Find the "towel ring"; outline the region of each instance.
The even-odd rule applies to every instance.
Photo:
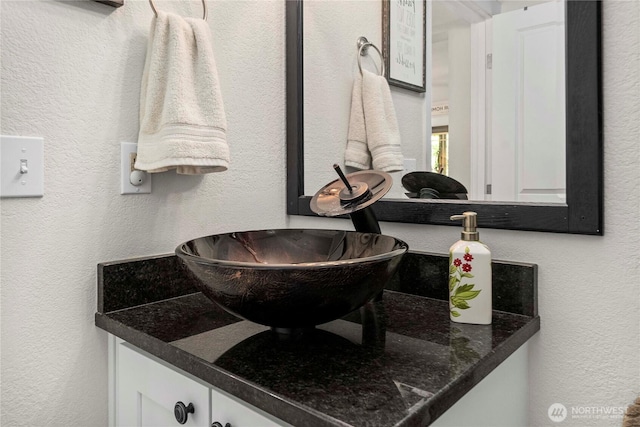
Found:
[[[206,21],[207,19],[207,8],[205,0],[200,0],[202,1],[203,9],[203,17],[202,19]],[[157,19],[158,15],[157,10],[152,0],[149,0],[150,5]]]
[[[362,36],[357,39],[358,52],[357,61],[359,69],[361,74],[363,73],[362,68],[361,61],[361,57],[367,55],[369,47],[373,47],[379,55],[381,62],[381,76],[385,76],[385,63],[384,58],[380,50],[373,43],[369,42],[367,38]]]

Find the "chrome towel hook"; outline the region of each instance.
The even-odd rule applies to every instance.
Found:
[[[385,76],[385,61],[383,56],[380,50],[373,43],[369,42],[367,38],[362,36],[357,39],[358,53],[357,61],[360,72],[362,75],[361,57],[368,54],[369,47],[372,47],[379,55],[381,62],[381,76]]]
[[[202,1],[203,9],[203,20],[207,21],[207,8],[205,0],[200,0]],[[158,17],[157,9],[156,9],[154,4],[152,0],[149,0],[150,5],[153,11],[155,16]]]

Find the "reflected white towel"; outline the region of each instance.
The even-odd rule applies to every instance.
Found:
[[[206,21],[200,19],[186,18],[173,14],[158,11],[158,17],[152,20],[149,43],[142,80],[140,104],[140,130],[138,140],[136,168],[150,172],[162,172],[175,168],[180,174],[198,174],[225,171],[229,164],[229,151],[226,139],[226,119],[213,52],[210,31]]]
[[[371,155],[367,146],[367,139],[362,97],[362,76],[358,73],[353,83],[350,117],[345,155],[345,166],[353,167],[359,169],[370,169],[371,165]]]
[[[363,76],[357,75],[352,92],[352,99],[347,146],[345,153],[345,165],[361,169],[373,169],[388,172],[403,171],[403,158],[401,150],[399,129],[389,87],[385,78],[363,69]]]
[[[363,70],[363,84],[362,95],[368,148],[371,153],[373,169],[388,172],[403,171],[403,158],[401,150],[399,129],[389,86],[385,77]]]

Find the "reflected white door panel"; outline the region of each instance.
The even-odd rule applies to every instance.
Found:
[[[553,1],[494,16],[493,21],[493,43],[492,70],[494,83],[492,94],[492,142],[491,146],[492,164],[492,200],[504,201],[564,203],[566,199],[565,126],[565,85],[564,2]]]

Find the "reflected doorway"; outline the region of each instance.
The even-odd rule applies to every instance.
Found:
[[[448,157],[448,149],[449,133],[448,126],[438,126],[432,128],[431,141],[431,171],[449,176]]]
[[[443,173],[459,181],[469,189],[469,199],[476,200],[556,203],[565,203],[566,184],[565,149],[564,20],[565,4],[563,0],[476,1],[464,0],[456,2],[437,0],[433,2],[431,42],[432,86],[431,98],[432,106],[431,129],[447,126],[446,168],[435,154],[442,152],[440,142],[431,137],[431,171]]]

